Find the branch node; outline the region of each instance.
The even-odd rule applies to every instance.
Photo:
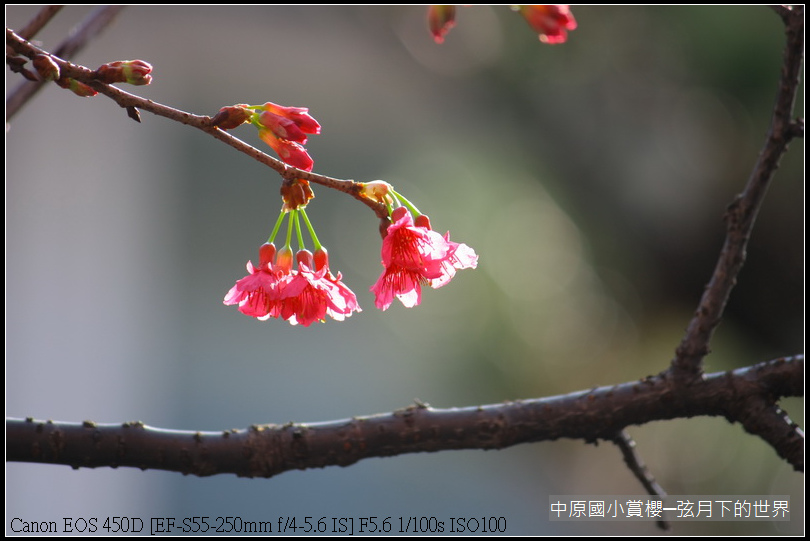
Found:
[[[134,120],[140,124],[141,120],[140,114],[137,108],[133,106],[127,106],[126,109],[128,117]]]

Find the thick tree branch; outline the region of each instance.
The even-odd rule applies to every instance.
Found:
[[[623,384],[559,396],[464,408],[438,409],[420,404],[390,413],[327,422],[254,425],[248,429],[217,432],[197,432],[157,429],[139,422],[119,424],[71,423],[14,419],[6,420],[7,460],[59,464],[81,467],[123,466],[174,471],[201,476],[229,473],[247,477],[270,477],[289,470],[351,465],[365,458],[456,449],[499,449],[523,443],[570,438],[593,442],[599,439],[614,441],[625,427],[653,421],[702,415],[723,416],[731,422],[743,422],[747,430],[768,433],[767,441],[798,470],[803,470],[803,434],[785,417],[758,418],[756,426],[750,426],[750,403],[785,396],[800,396],[803,392],[803,355],[709,376],[693,385],[684,386],[664,374]]]
[[[699,378],[703,370],[703,358],[709,353],[709,344],[713,333],[719,324],[726,305],[746,257],[746,248],[756,217],[764,199],[767,189],[790,142],[798,133],[792,116],[795,100],[799,87],[804,45],[804,10],[801,5],[790,9],[778,10],[785,22],[787,37],[776,102],[765,144],[745,188],[728,207],[726,215],[727,235],[713,274],[704,292],[694,316],[688,326],[687,331],[676,351],[676,355],[671,364],[673,377],[687,380]]]

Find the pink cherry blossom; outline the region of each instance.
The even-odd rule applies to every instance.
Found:
[[[282,302],[280,316],[294,325],[300,324],[306,327],[317,321],[323,321],[327,315],[336,320],[342,320],[360,309],[354,294],[341,280],[341,276],[334,277],[330,272],[325,257],[319,257],[320,268],[314,270],[313,255],[305,249],[297,253],[298,270],[284,286],[281,294]]]
[[[455,275],[457,269],[476,268],[478,258],[473,249],[466,245],[449,241],[449,231],[444,237],[432,230],[427,216],[420,214],[415,223],[412,216],[405,207],[399,207],[393,211],[391,218],[393,223],[389,226],[382,247],[382,263],[385,269],[371,290],[376,295],[375,306],[386,311],[396,297],[407,307],[413,307],[421,303],[421,287],[427,285],[437,288],[447,284]]]
[[[378,280],[369,290],[375,294],[375,306],[382,310],[387,310],[395,297],[406,307],[411,308],[421,303],[421,285],[428,285],[428,281],[420,272],[406,269],[391,264],[384,271]]]
[[[281,299],[280,292],[287,279],[285,275],[274,268],[272,264],[272,260],[275,253],[275,247],[269,243],[260,247],[260,263],[257,268],[249,260],[247,264],[248,275],[237,281],[225,297],[223,303],[227,305],[238,304],[240,311],[246,315],[262,320],[279,316],[281,305]]]

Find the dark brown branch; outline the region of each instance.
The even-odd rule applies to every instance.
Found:
[[[127,111],[134,109],[141,109],[162,117],[196,128],[208,134],[276,171],[285,179],[294,179],[299,178],[343,192],[362,202],[374,211],[381,221],[388,223],[388,214],[385,206],[361,195],[361,184],[351,180],[344,180],[300,170],[274,158],[211,124],[211,118],[189,113],[142,98],[111,85],[99,82],[96,78],[96,72],[86,67],[73,64],[36,47],[19,37],[11,29],[6,29],[7,44],[18,54],[31,58],[38,54],[47,54],[57,63],[63,76],[69,77],[90,85],[100,93],[106,95]]]
[[[92,39],[98,35],[114,20],[117,15],[125,6],[117,5],[100,7],[93,11],[77,30],[73,32],[59,45],[54,54],[59,57],[67,59],[72,57]],[[22,84],[9,95],[6,104],[6,121],[8,122],[23,106],[30,99],[44,86],[44,82],[27,82]],[[31,38],[22,36],[24,40]]]
[[[645,465],[636,451],[636,443],[624,429],[614,437],[613,442],[620,450],[623,456],[625,463],[634,475],[641,483],[649,495],[658,497],[662,499],[666,497],[667,493],[657,482]],[[659,528],[663,530],[670,530],[670,523],[664,519],[660,519],[656,521]]]
[[[704,292],[698,307],[676,352],[676,356],[671,363],[671,372],[674,377],[687,380],[699,378],[703,370],[703,360],[709,351],[709,344],[714,331],[719,324],[730,294],[745,260],[747,243],[768,187],[774,176],[782,156],[797,132],[792,116],[794,104],[799,86],[803,54],[804,18],[802,5],[788,10],[779,11],[786,23],[787,42],[785,47],[776,103],[766,141],[745,188],[728,207],[726,215],[727,235],[713,274]]]
[[[570,438],[592,442],[601,439],[612,441],[625,427],[654,421],[703,415],[724,417],[733,422],[748,422],[751,417],[749,404],[758,400],[773,400],[781,396],[800,396],[803,392],[803,356],[777,360],[729,372],[713,374],[686,388],[664,374],[618,385],[552,397],[465,408],[436,409],[420,404],[390,413],[327,422],[254,425],[249,429],[218,432],[195,432],[157,429],[138,423],[111,424],[71,423],[14,419],[6,419],[7,460],[59,464],[81,467],[123,466],[174,471],[202,476],[226,473],[249,477],[271,477],[287,470],[317,468],[333,465],[348,466],[366,458],[455,449],[499,449],[523,443]],[[783,417],[766,420],[769,443],[798,470],[803,470],[803,439],[793,424]]]

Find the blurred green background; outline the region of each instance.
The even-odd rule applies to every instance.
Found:
[[[157,427],[217,431],[256,423],[313,422],[391,411],[419,399],[439,408],[560,394],[637,379],[666,369],[708,279],[724,235],[722,211],[744,184],[766,135],[784,43],[781,20],[765,7],[574,7],[579,26],[565,45],[543,46],[520,16],[503,7],[459,7],[456,26],[440,47],[428,35],[425,7],[143,7],[127,7],[112,26],[74,59],[85,66],[138,57],[154,64],[154,83],[134,93],[189,112],[212,115],[225,104],[272,102],[308,108],[324,129],[307,144],[319,173],[342,178],[387,180],[431,217],[435,229],[473,247],[480,257],[479,269],[460,271],[449,287],[425,291],[421,307],[378,312],[369,289],[381,271],[376,217],[355,200],[319,187],[308,212],[332,260],[365,309],[348,320],[300,328],[278,321],[258,322],[221,302],[268,235],[280,209],[278,175],[204,134],[143,112],[140,125],[104,96],[83,99],[49,85],[12,120],[6,134],[6,412],[8,416],[105,423],[138,420]],[[6,464],[6,517],[59,521],[70,516],[237,516],[256,521],[286,516],[506,517],[509,534],[658,534],[653,524],[548,523],[548,494],[641,494],[613,445],[560,440],[491,452],[463,451],[366,460],[352,467],[286,473],[269,480],[185,477],[175,473]],[[739,282],[706,361],[708,372],[722,371],[804,351],[804,150],[800,139],[784,159],[758,220]],[[804,521],[804,481],[762,441],[720,418],[698,418],[630,427],[641,455],[670,495],[788,494],[792,499],[791,523],[678,523],[675,534],[802,534]],[[93,8],[68,6],[36,37],[50,50]],[[6,6],[7,26],[19,30],[39,8]],[[789,399],[782,406],[803,427],[804,399]],[[232,133],[262,149],[254,129],[241,127]],[[21,79],[6,71],[7,94]]]

